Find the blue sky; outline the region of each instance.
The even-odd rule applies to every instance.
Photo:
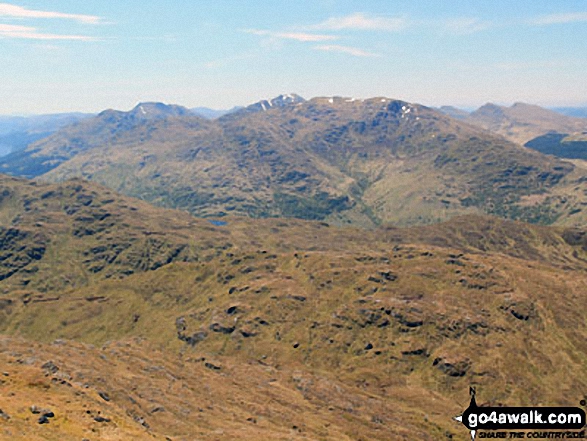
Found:
[[[73,0],[0,0],[0,114],[22,114],[73,111],[99,111],[107,108],[128,109],[140,101],[160,101],[194,107],[228,108],[291,92],[308,97],[340,95],[359,98],[384,96],[431,105],[454,105],[473,108],[487,102],[509,104],[518,101],[547,105],[587,105],[587,1],[497,0],[472,1],[378,0],[365,1],[325,0],[115,0],[85,1]]]

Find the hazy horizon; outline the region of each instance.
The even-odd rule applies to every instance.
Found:
[[[24,113],[0,114],[0,117],[24,117],[43,116],[63,114],[97,114],[103,111],[108,110],[122,111],[124,112],[132,110],[140,104],[151,102],[159,102],[168,105],[176,105],[192,109],[196,109],[200,108],[223,112],[232,110],[234,108],[247,106],[262,100],[269,100],[283,94],[275,96],[260,97],[257,101],[254,101],[223,108],[198,105],[187,105],[177,102],[165,102],[150,100],[141,100],[125,108],[118,108],[108,107],[92,111],[82,111],[74,109],[56,112],[40,113]],[[450,104],[433,105],[425,103],[411,101],[408,99],[401,99],[410,102],[414,104],[419,104],[434,108],[438,108],[445,106],[453,107],[463,111],[472,112],[486,104],[494,104],[500,106],[509,107],[521,101],[501,102],[489,101],[473,107],[469,106],[461,106]],[[545,106],[535,103],[526,102],[523,104],[537,105],[548,109],[567,108],[587,108],[587,103],[572,105],[559,105]],[[320,98],[331,97],[326,95],[318,95],[320,96],[307,97],[303,96],[304,99],[310,100],[314,98]],[[361,97],[357,99],[366,99],[383,97],[383,95],[368,97]],[[335,96],[333,97],[350,98],[350,96]],[[388,99],[400,99],[400,98],[391,97],[387,96]]]

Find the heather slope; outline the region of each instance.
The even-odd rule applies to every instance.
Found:
[[[0,332],[43,343],[65,338],[106,347],[101,350],[68,341],[52,346],[4,339],[0,359],[9,375],[0,387],[15,395],[1,407],[12,416],[5,430],[31,438],[62,432],[73,439],[95,428],[104,440],[135,436],[189,439],[195,429],[203,439],[233,439],[238,432],[245,439],[317,438],[330,439],[388,439],[392,432],[399,439],[467,439],[467,434],[450,419],[466,406],[468,386],[477,385],[481,402],[514,405],[533,404],[576,405],[585,387],[587,327],[584,322],[587,248],[585,230],[544,227],[472,215],[439,225],[404,229],[387,227],[370,231],[292,219],[226,218],[223,226],[182,213],[159,209],[80,180],[51,185],[4,178],[5,195],[0,207],[4,245],[0,261]],[[54,406],[58,417],[41,430],[26,406]],[[59,366],[62,377],[41,367],[48,360]],[[98,424],[92,419],[98,410],[112,421]],[[112,399],[107,403],[96,394],[105,390]],[[111,343],[138,337],[146,342]]]

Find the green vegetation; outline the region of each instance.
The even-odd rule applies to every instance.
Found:
[[[38,155],[40,149],[31,149],[29,150],[20,150],[0,158],[0,171],[3,173],[30,178],[42,175],[54,169],[68,158],[61,156],[50,156]]]
[[[562,158],[577,159],[587,159],[587,141],[583,140],[569,140],[569,134],[551,133],[533,139],[527,142],[525,145],[527,147],[545,154],[551,155]]]
[[[351,205],[347,196],[335,197],[331,197],[326,193],[320,193],[314,197],[310,198],[305,198],[294,195],[281,193],[276,193],[274,197],[278,209],[283,216],[312,220],[323,220],[334,212],[339,212],[350,209]]]

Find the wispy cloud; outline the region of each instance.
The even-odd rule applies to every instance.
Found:
[[[245,33],[279,39],[286,39],[298,41],[303,42],[309,42],[332,41],[339,39],[339,37],[333,35],[315,34],[311,33],[295,32],[275,32],[264,30],[249,29],[244,31]]]
[[[407,19],[399,17],[390,17],[374,16],[361,13],[355,13],[350,15],[338,17],[332,17],[318,24],[310,27],[314,29],[335,30],[365,30],[376,31],[397,32],[406,29],[409,24]]]
[[[51,11],[46,11],[34,10],[11,4],[5,3],[0,3],[0,17],[28,18],[63,19],[67,19],[76,21],[87,24],[96,24],[101,23],[101,18],[96,16],[75,14],[66,13]]]
[[[547,15],[536,17],[530,20],[530,24],[537,25],[567,24],[570,23],[587,22],[587,12],[575,12],[573,13],[559,13]]]
[[[37,28],[33,27],[16,25],[0,24],[0,38],[26,39],[43,40],[67,40],[90,41],[94,41],[96,38],[80,35],[65,35],[45,33],[38,32]]]
[[[314,47],[315,50],[323,51],[336,52],[351,55],[357,57],[379,57],[382,55],[363,50],[355,47],[346,46],[338,45],[319,45]]]
[[[482,31],[491,28],[493,24],[488,21],[483,21],[477,18],[469,17],[460,17],[441,21],[441,27],[445,33],[449,33],[459,35],[467,35]]]

